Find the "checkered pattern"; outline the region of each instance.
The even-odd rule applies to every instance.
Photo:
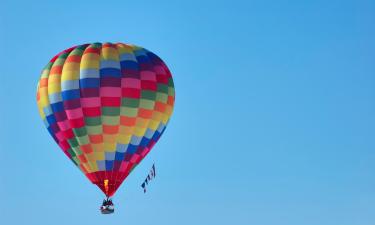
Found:
[[[137,46],[119,43],[92,43],[78,46],[65,50],[52,58],[43,71],[38,84],[37,101],[40,114],[49,132],[64,152],[81,171],[108,196],[112,196],[123,181],[137,164],[147,155],[164,131],[172,113],[175,95],[173,81],[170,71],[162,60],[150,51]]]

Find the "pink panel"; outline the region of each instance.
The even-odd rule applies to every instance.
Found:
[[[153,68],[156,73],[161,74],[165,74],[166,72],[164,68],[165,67],[159,66],[154,66],[154,68]]]
[[[61,130],[64,131],[68,130],[70,128],[70,124],[69,124],[68,120],[64,120],[64,121],[57,122],[58,125]]]
[[[122,162],[122,163],[119,169],[120,172],[125,172],[128,165],[128,162]]]
[[[81,118],[83,117],[83,113],[81,108],[76,108],[78,109],[66,110],[67,117],[70,119],[74,119]]]
[[[142,80],[145,80],[156,81],[156,74],[154,72],[148,71],[141,71],[140,75]]]
[[[138,89],[141,88],[141,84],[139,79],[131,78],[124,78],[122,79],[121,80],[121,87],[138,88]]]
[[[81,98],[81,103],[82,107],[86,108],[87,107],[96,107],[100,106],[100,97],[91,97],[89,98]]]
[[[137,154],[133,154],[132,158],[131,158],[130,162],[135,163],[136,163],[140,156]]]
[[[101,87],[100,90],[100,95],[103,97],[116,97],[121,96],[121,87]]]

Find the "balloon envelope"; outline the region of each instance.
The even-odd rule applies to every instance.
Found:
[[[171,74],[164,62],[156,55],[145,49],[137,46],[119,43],[95,43],[76,46],[65,50],[53,57],[43,70],[38,84],[37,97],[39,112],[50,134],[64,152],[92,183],[96,184],[107,196],[112,196],[134,167],[147,155],[164,131],[172,113],[174,104],[175,95],[173,82]]]

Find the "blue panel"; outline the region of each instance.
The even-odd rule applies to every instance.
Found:
[[[143,139],[141,141],[140,146],[145,147],[147,146],[150,140],[151,139],[149,139],[145,137],[143,137]]]
[[[130,139],[130,144],[135,145],[139,145],[140,141],[141,141],[141,137],[136,136],[132,136],[131,141]]]
[[[134,51],[133,50],[134,55],[138,57],[139,56],[146,55],[147,53],[148,52],[144,49],[138,49]]]
[[[61,97],[61,93],[60,92],[56,92],[58,93],[49,94],[49,97],[48,95],[51,104],[54,103],[56,103],[62,101]]]
[[[53,114],[53,113],[50,106],[47,106],[43,108],[43,113],[44,111],[45,116],[49,116],[49,115]]]
[[[97,161],[97,165],[100,171],[105,171],[106,170],[105,165],[105,161],[104,160],[102,161]]]
[[[128,146],[129,145],[121,144],[118,143],[116,146],[116,152],[120,152],[124,153],[126,150]]]
[[[166,127],[165,125],[163,129],[161,132],[162,133],[158,133],[160,134],[155,138],[154,139],[154,140],[156,143],[164,132]]]
[[[146,63],[150,62],[150,60],[147,56],[143,55],[135,57],[137,58],[138,63]]]
[[[111,161],[105,160],[105,164],[106,170],[112,170],[114,162],[115,161]]]
[[[62,96],[63,100],[68,100],[80,98],[80,93],[79,89],[75,89],[73,90],[67,90],[62,92]]]
[[[83,78],[97,78],[99,77],[99,73],[98,69],[81,69],[80,72],[80,77]]]
[[[48,127],[47,129],[51,136],[52,136],[56,143],[58,143],[58,141],[57,137],[56,137],[54,132],[53,132],[51,127]]]
[[[155,142],[159,139],[160,133],[157,131],[155,131],[154,136],[153,134],[152,140],[156,141]]]
[[[100,63],[100,68],[115,68],[120,69],[120,65],[119,61],[109,60],[101,60]]]
[[[120,62],[121,66],[122,69],[126,69],[139,70],[139,68],[138,63],[133,61],[127,60],[123,61]]]
[[[130,144],[128,146],[127,153],[132,154],[136,152],[138,146],[137,146]]]
[[[119,77],[120,79],[121,75],[121,71],[119,69],[113,68],[103,68],[101,69],[100,70],[100,77]]]
[[[115,152],[105,152],[105,159],[109,161],[111,161],[115,159]]]
[[[148,128],[145,133],[144,136],[144,137],[148,137],[146,138],[151,139],[155,131],[151,129]]]
[[[52,114],[48,116],[47,115],[46,120],[47,120],[49,124],[53,124],[56,123],[56,120],[54,115]]]
[[[62,80],[61,85],[62,90],[68,90],[79,89],[79,80],[65,80],[67,81],[63,81]]]
[[[154,59],[159,60],[160,58],[153,53],[151,52],[147,52],[147,56],[151,59]]]
[[[52,109],[53,112],[60,112],[64,110],[64,107],[62,102],[58,102],[50,105]]]
[[[116,152],[115,159],[115,160],[120,161],[124,160],[125,156],[125,153],[121,152]]]
[[[84,79],[80,79],[80,87],[83,88],[95,88],[100,86],[100,79],[98,78],[82,78]]]

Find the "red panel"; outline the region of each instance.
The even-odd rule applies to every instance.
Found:
[[[132,88],[122,88],[122,97],[135,98],[140,98],[141,96],[141,91],[140,89]]]
[[[81,145],[80,147],[82,151],[86,154],[91,153],[93,152],[92,148],[90,144],[85,144],[87,145]]]
[[[83,112],[83,114],[87,117],[96,117],[101,115],[101,111],[100,107],[88,107],[86,108],[82,108]]]
[[[158,74],[156,75],[157,79],[158,84],[159,83],[168,84],[168,78],[166,74]]]
[[[85,49],[84,54],[92,53],[99,54],[100,54],[100,49],[99,48],[87,47],[89,48]]]
[[[61,148],[61,149],[65,151],[69,149],[70,147],[69,143],[65,140],[64,140],[60,142],[59,145]]]
[[[65,62],[65,63],[70,62],[75,62],[79,63],[81,60],[81,56],[79,55],[69,55]]]
[[[74,137],[74,134],[71,129],[64,131],[64,135],[66,139],[70,139]]]
[[[143,80],[142,79],[141,84],[142,89],[157,91],[157,85],[155,81],[151,81]]]
[[[102,106],[115,107],[120,107],[121,103],[121,98],[117,97],[101,97],[101,102]]]
[[[82,118],[76,118],[78,119],[73,119],[69,120],[69,122],[72,128],[79,128],[84,126],[84,119]]]

